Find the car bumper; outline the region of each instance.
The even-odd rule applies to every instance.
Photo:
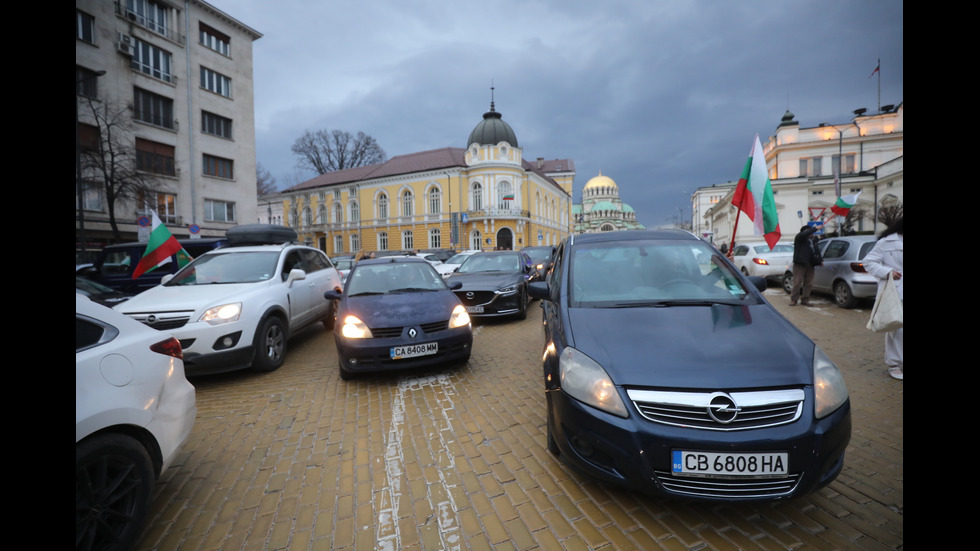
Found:
[[[454,291],[457,296],[466,309],[468,314],[471,318],[486,317],[511,316],[520,313],[522,307],[521,301],[524,294],[518,290],[507,293],[498,294],[491,291],[477,291],[472,299],[466,296],[468,291]]]
[[[754,264],[748,268],[749,272],[749,275],[764,277],[768,279],[772,279],[781,278],[784,274],[786,270],[786,265],[769,265],[765,266]]]
[[[466,360],[470,357],[473,341],[472,328],[468,326],[450,329],[431,334],[425,334],[411,341],[403,338],[384,338],[350,339],[334,333],[339,359],[345,370],[354,373],[362,373],[416,368]],[[392,359],[392,347],[423,343],[438,343],[438,352],[434,354],[398,359]]]
[[[170,465],[189,436],[196,416],[196,391],[192,384],[187,381],[182,363],[175,360],[158,397],[158,407],[147,429],[156,437],[162,456],[163,462],[161,472]]]
[[[873,298],[877,295],[878,280],[872,276],[869,276],[865,278],[856,278],[850,281],[849,282],[854,297],[861,298]]]
[[[551,390],[547,395],[552,434],[560,451],[560,459],[565,463],[597,478],[652,494],[707,501],[767,501],[790,498],[810,492],[832,481],[840,472],[851,429],[849,402],[824,419],[804,421],[808,414],[812,418],[812,407],[805,409],[801,420],[781,426],[730,432],[669,426],[645,420],[630,406],[630,418],[623,419],[585,405],[560,390]],[[788,475],[763,479],[678,476],[672,473],[672,453],[676,450],[734,453],[779,452],[788,454]],[[807,399],[812,403],[812,392],[807,391]]]
[[[247,327],[240,322],[212,326],[206,323],[189,323],[182,327],[171,331],[180,342],[183,349],[185,368],[188,375],[201,375],[218,373],[248,368],[254,359],[254,350],[252,343],[255,329]]]

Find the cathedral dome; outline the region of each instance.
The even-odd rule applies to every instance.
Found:
[[[467,147],[472,144],[483,145],[496,145],[501,142],[506,142],[513,148],[519,147],[517,140],[516,135],[510,125],[503,121],[500,113],[495,111],[493,102],[491,102],[490,110],[483,115],[483,119],[473,130],[470,135],[467,143]]]
[[[617,188],[616,184],[611,178],[601,175],[601,170],[599,175],[589,180],[585,185],[584,189],[597,188]]]

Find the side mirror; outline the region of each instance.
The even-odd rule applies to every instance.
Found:
[[[546,300],[550,300],[550,291],[547,282],[539,281],[528,283],[528,293],[532,298]]]
[[[342,296],[342,292],[336,290],[332,290],[324,292],[324,298],[328,300],[339,300]]]
[[[450,284],[449,285],[449,289],[454,291],[460,289],[463,285],[461,281],[455,281]]]
[[[304,270],[297,268],[293,268],[289,273],[286,280],[287,286],[291,286],[294,281],[302,280],[306,278],[306,273]]]

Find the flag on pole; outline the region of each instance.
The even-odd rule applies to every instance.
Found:
[[[858,193],[844,196],[838,198],[833,206],[831,206],[831,211],[839,216],[843,216],[846,217],[850,210],[856,203],[861,192],[859,191]]]
[[[183,249],[177,240],[160,220],[156,212],[152,212],[152,222],[151,231],[146,248],[140,261],[133,272],[132,278],[136,279],[143,274],[169,262],[171,256],[177,254],[178,266],[182,267],[191,261],[191,257]]]
[[[756,235],[763,235],[771,250],[781,237],[776,206],[762,147],[758,135],[756,135],[754,144],[737,185],[731,203],[747,215],[754,222]]]
[[[869,76],[868,78],[870,78],[880,71],[880,61],[879,59],[875,68]]]

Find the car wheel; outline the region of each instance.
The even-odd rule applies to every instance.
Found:
[[[519,299],[519,310],[517,314],[516,313],[516,318],[522,320],[526,319],[527,315],[527,310],[528,302],[527,297],[526,290],[521,292]]]
[[[548,405],[549,409],[548,414],[547,427],[546,431],[547,433],[547,447],[550,453],[557,457],[561,454],[560,449],[554,436],[552,428],[553,420],[553,413],[551,412],[550,405]]]
[[[327,330],[331,330],[335,327],[337,307],[338,307],[338,301],[333,300],[329,309],[326,316],[323,318],[322,322],[324,326]]]
[[[284,360],[286,352],[286,332],[284,324],[281,319],[275,316],[270,316],[263,321],[255,339],[255,355],[252,367],[254,371],[267,372],[272,371],[280,367]]]
[[[843,308],[852,308],[857,304],[857,300],[854,296],[850,288],[846,282],[842,281],[838,281],[834,286],[833,291],[835,301],[837,305]]]
[[[783,289],[788,293],[792,294],[793,282],[793,277],[792,272],[787,271],[783,276],[781,281]]]
[[[345,381],[353,380],[354,376],[354,373],[344,368],[344,362],[345,360],[341,357],[339,365],[339,374],[341,379]]]
[[[127,549],[132,547],[141,530],[153,489],[155,478],[152,462],[146,450],[133,438],[117,434],[108,434],[84,441],[76,446],[76,549]]]

